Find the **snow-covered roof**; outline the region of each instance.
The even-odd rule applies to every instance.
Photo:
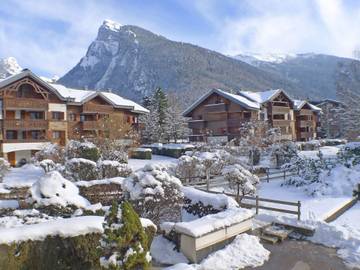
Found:
[[[111,104],[117,108],[123,108],[128,109],[136,113],[150,113],[147,109],[138,104],[133,101],[124,98],[116,94],[103,91],[87,90],[82,90],[70,88],[60,84],[50,83],[44,80],[33,73],[29,70],[24,70],[20,73],[16,74],[9,77],[4,80],[0,81],[0,88],[12,83],[23,78],[24,77],[29,76],[40,84],[45,86],[54,93],[62,100],[75,103],[76,104],[82,104],[87,101],[97,96],[100,96]]]
[[[211,94],[216,93],[230,100],[239,105],[251,110],[259,110],[260,108],[259,104],[256,102],[252,101],[247,98],[242,96],[229,93],[220,89],[212,89],[197,100],[187,109],[183,112],[183,116],[187,116],[199,105],[207,98],[211,95]]]
[[[271,89],[273,90],[268,90],[260,92],[254,92],[244,91],[240,91],[239,94],[244,96],[245,97],[258,103],[262,104],[271,100],[278,95],[278,94],[283,93],[290,99],[291,99],[283,90],[279,89]]]
[[[302,107],[306,104],[308,104],[311,109],[311,110],[320,112],[321,110],[322,109],[318,107],[305,100],[293,100],[294,102],[294,109],[297,110],[301,110]]]

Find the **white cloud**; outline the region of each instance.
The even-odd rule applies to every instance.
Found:
[[[351,7],[345,5],[351,1],[331,0],[295,0],[291,1],[269,0],[246,0],[237,2],[231,1],[233,9],[236,9],[236,15],[228,16],[220,16],[215,12],[218,4],[211,1],[199,1],[195,6],[201,15],[206,19],[212,22],[223,45],[217,49],[226,54],[237,54],[243,52],[253,52],[266,53],[270,52],[287,53],[312,52],[333,54],[343,56],[351,57],[353,51],[360,43],[360,4],[353,3]]]

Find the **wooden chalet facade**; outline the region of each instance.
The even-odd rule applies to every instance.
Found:
[[[116,139],[121,137],[120,126],[131,126],[137,129],[139,114],[148,113],[146,109],[135,103],[112,93],[70,89],[60,85],[51,84],[43,80],[27,69],[22,72],[0,81],[0,121],[1,127],[0,138],[1,156],[6,157],[13,166],[23,159],[28,161],[35,152],[43,148],[45,144],[50,142],[65,145],[69,139],[90,138],[102,136]]]
[[[294,140],[305,141],[316,138],[316,131],[318,123],[318,114],[322,110],[305,101],[298,102],[291,99],[285,91],[278,89],[258,93],[241,91],[234,95],[218,89],[213,89],[200,98],[183,113],[184,117],[189,117],[188,125],[192,132],[189,138],[192,141],[203,141],[216,138],[220,141],[227,141],[240,136],[240,127],[247,121],[267,121],[271,127],[280,129],[281,133],[281,140]]]

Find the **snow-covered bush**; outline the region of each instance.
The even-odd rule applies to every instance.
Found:
[[[41,161],[40,160],[39,166],[43,168],[45,172],[49,172],[55,169],[56,167],[56,165],[54,161],[49,159],[45,159]]]
[[[195,156],[182,155],[178,160],[178,161],[175,172],[176,172],[176,176],[183,180],[187,183],[191,182],[195,178],[199,177],[199,172],[201,164],[199,159]]]
[[[140,221],[139,217],[132,207],[130,203],[124,201],[119,207],[117,203],[114,203],[107,214],[106,214],[104,226],[104,235],[101,241],[101,252],[103,256],[100,259],[101,266],[105,269],[120,270],[143,269],[149,269],[151,258],[149,251],[149,247],[148,238]]]
[[[53,171],[46,174],[31,186],[30,190],[31,200],[37,207],[44,206],[48,206],[53,205],[62,207],[73,206],[80,208],[85,208],[91,205],[84,197],[79,195],[79,190],[74,184],[63,177],[58,171]]]
[[[179,216],[180,208],[183,198],[183,194],[181,190],[181,181],[167,172],[166,167],[159,165],[147,164],[141,169],[135,172],[129,177],[124,180],[122,187],[125,200],[129,200],[133,205],[137,212],[143,217],[151,219],[155,224],[159,225],[161,220],[168,220],[175,219]]]
[[[106,139],[98,139],[95,143],[99,149],[101,156],[102,160],[108,160],[117,161],[120,163],[128,163],[128,155],[127,151],[128,146],[125,145],[125,144],[118,140]]]
[[[190,187],[183,187],[182,190],[184,194],[184,201],[182,209],[188,213],[199,218],[210,214],[214,214],[225,210],[234,207],[238,207],[237,202],[232,198],[223,194],[213,194]]]
[[[9,170],[10,169],[10,165],[8,161],[6,159],[2,158],[0,158],[0,182],[2,182],[2,180],[5,175]]]
[[[127,164],[117,162],[119,161],[111,160],[103,160],[99,162],[98,163],[98,167],[102,178],[126,177],[130,176],[132,172],[132,171],[131,167]]]
[[[234,164],[236,165],[229,165],[224,168],[223,171],[224,178],[229,182],[229,186],[234,189],[236,190],[236,194],[239,201],[240,201],[242,196],[248,195],[252,195],[255,193],[257,184],[259,183],[259,178],[255,175],[250,172],[240,165],[238,164]]]
[[[100,152],[98,148],[94,143],[86,141],[82,142],[73,140],[67,144],[66,149],[66,154],[68,159],[77,158],[79,158],[91,160],[95,162],[99,160],[100,156]]]
[[[270,152],[271,156],[277,168],[285,164],[290,162],[291,160],[292,159],[298,155],[297,145],[293,142],[284,142],[282,143],[277,143],[270,147]]]
[[[93,180],[98,179],[99,176],[96,162],[93,161],[88,159],[80,158],[73,158],[71,159],[66,161],[64,175],[70,179],[75,180],[73,181],[86,180]]]
[[[339,153],[338,151],[337,157],[341,163],[345,166],[349,168],[358,164],[360,164],[360,143],[355,142],[347,144],[340,148]]]
[[[35,161],[40,162],[43,160],[52,160],[53,162],[63,164],[65,161],[65,157],[66,157],[65,153],[65,149],[57,144],[45,144],[45,145],[40,151],[36,152],[35,157]]]

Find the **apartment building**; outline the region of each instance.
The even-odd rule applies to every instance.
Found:
[[[294,140],[305,141],[316,138],[316,131],[318,123],[318,115],[322,110],[306,101],[295,101],[284,91],[280,89],[261,92],[253,92],[239,91],[235,95],[219,89],[212,89],[191,105],[183,114],[185,117],[189,117],[188,125],[192,132],[189,138],[192,141],[202,141],[215,138],[219,141],[227,141],[240,136],[240,128],[244,122],[253,120],[262,121],[267,121],[272,127],[281,129],[281,140]]]
[[[0,138],[1,156],[7,158],[11,164],[15,165],[22,160],[29,160],[34,153],[43,148],[46,143],[57,143],[64,146],[69,139],[78,139],[82,137],[92,138],[101,136],[118,139],[123,135],[119,131],[121,127],[129,126],[135,129],[138,127],[138,114],[148,113],[147,109],[132,101],[121,97],[113,93],[99,91],[79,90],[68,88],[62,85],[50,83],[37,76],[29,70],[23,70],[22,72],[0,81],[0,117],[1,127]]]

